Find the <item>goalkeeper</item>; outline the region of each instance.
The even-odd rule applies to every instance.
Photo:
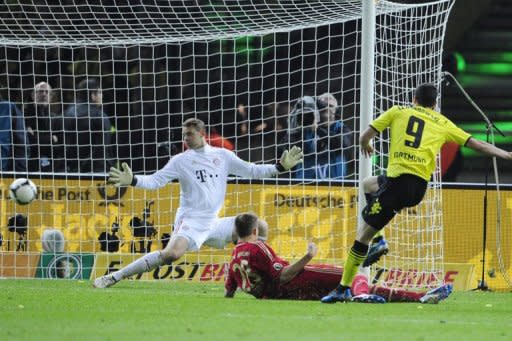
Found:
[[[271,247],[259,240],[258,217],[251,213],[244,213],[235,218],[235,228],[240,240],[233,251],[225,286],[225,297],[233,297],[237,288],[258,298],[309,300],[317,300],[337,286],[342,276],[343,271],[340,267],[319,264],[307,265],[317,253],[316,245],[310,242],[306,255],[296,262],[291,264],[277,256]],[[429,292],[418,292],[374,286],[368,286],[368,277],[360,272],[356,277],[352,286],[354,294],[353,301],[366,303],[407,302],[436,303],[448,297],[452,289],[451,284],[444,285]]]
[[[441,113],[434,111],[436,106],[437,90],[435,86],[430,84],[421,84],[415,91],[412,107],[394,106],[378,117],[361,135],[359,141],[362,153],[369,157],[374,151],[370,141],[390,126],[390,147],[387,174],[376,177],[370,177],[364,180],[362,185],[367,195],[367,206],[362,210],[363,223],[356,232],[356,239],[345,261],[344,272],[340,285],[328,295],[322,298],[323,303],[332,303],[351,300],[350,287],[359,267],[367,257],[368,245],[376,233],[385,227],[402,208],[417,206],[424,197],[428,183],[435,168],[437,155],[444,142],[454,142],[491,156],[499,157],[508,160],[512,160],[512,154],[493,145],[473,138],[466,132],[459,128]],[[370,188],[374,189],[367,193]]]
[[[176,178],[180,184],[180,204],[175,216],[174,230],[170,241],[163,250],[151,252],[129,264],[120,270],[95,279],[93,286],[97,288],[109,287],[127,277],[149,271],[163,264],[170,264],[178,259],[187,251],[198,251],[204,243],[214,247],[222,248],[233,239],[234,217],[219,218],[218,214],[224,203],[228,174],[252,178],[262,178],[274,176],[290,169],[302,161],[302,151],[296,147],[284,152],[276,165],[258,165],[241,160],[232,152],[226,149],[212,147],[205,142],[205,126],[202,120],[191,118],[183,123],[183,138],[188,147],[186,151],[172,157],[163,168],[151,175],[134,175],[126,163],[122,164],[122,170],[111,168],[109,182],[117,186],[133,186],[146,189],[156,189],[164,186]]]

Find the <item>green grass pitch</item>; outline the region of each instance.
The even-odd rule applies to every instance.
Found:
[[[150,282],[126,281],[106,290],[93,289],[89,281],[47,280],[11,280],[1,279],[0,284],[0,340],[9,340],[281,340],[439,340],[512,340],[512,295],[508,293],[475,292],[455,293],[446,300],[437,305],[421,305],[416,303],[372,304],[340,303],[328,305],[317,302],[264,300],[258,300],[239,292],[234,299],[224,299],[222,285],[178,282]]]

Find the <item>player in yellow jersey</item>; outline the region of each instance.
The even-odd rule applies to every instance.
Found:
[[[394,106],[374,120],[360,136],[359,141],[362,153],[369,157],[374,151],[371,140],[386,129],[390,127],[390,147],[387,171],[386,175],[368,177],[363,181],[362,186],[367,196],[367,204],[362,213],[364,223],[357,229],[355,241],[347,257],[340,285],[328,295],[322,298],[323,303],[332,303],[351,300],[350,287],[359,267],[366,258],[370,242],[376,233],[385,227],[401,208],[416,206],[423,199],[428,183],[435,168],[436,157],[444,143],[451,141],[491,156],[512,160],[512,153],[506,151],[486,142],[474,139],[471,135],[459,128],[441,113],[434,111],[436,105],[437,89],[433,84],[421,84],[415,91],[412,107]]]

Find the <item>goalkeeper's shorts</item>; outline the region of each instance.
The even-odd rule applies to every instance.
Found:
[[[223,248],[232,241],[232,236],[234,228],[234,223],[235,217],[217,218],[200,218],[196,217],[192,218],[188,217],[176,216],[175,227],[171,237],[171,241],[178,237],[182,237],[188,240],[189,245],[187,251],[197,251],[205,244],[211,247],[222,249]]]

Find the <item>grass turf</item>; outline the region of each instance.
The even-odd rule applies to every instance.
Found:
[[[223,299],[223,289],[220,285],[182,282],[152,282],[126,281],[106,290],[93,289],[88,281],[46,280],[4,280],[0,281],[0,340],[261,340],[330,340],[335,339],[354,340],[358,338],[385,340],[512,340],[512,295],[508,293],[475,292],[455,293],[438,305],[421,305],[416,303],[372,304],[340,303],[328,305],[317,302],[264,300],[258,300],[239,292],[234,299]]]

